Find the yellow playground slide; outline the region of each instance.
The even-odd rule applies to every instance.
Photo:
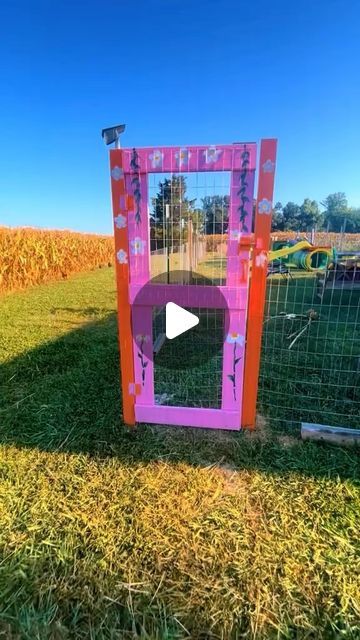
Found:
[[[282,258],[297,252],[303,249],[311,250],[312,246],[307,240],[303,240],[292,246],[288,246],[278,250],[269,252],[268,257],[270,261]]]
[[[281,249],[270,251],[268,255],[270,261],[287,257],[293,254],[293,265],[296,268],[304,269],[308,271],[314,271],[326,269],[328,263],[334,254],[330,247],[325,247],[313,246],[308,240],[302,240],[293,245],[282,247]]]

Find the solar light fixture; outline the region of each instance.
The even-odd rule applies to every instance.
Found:
[[[120,134],[124,132],[126,124],[119,124],[121,125],[116,125],[112,127],[106,128],[102,130],[102,137],[106,145],[109,145],[115,143],[115,148],[120,148]]]

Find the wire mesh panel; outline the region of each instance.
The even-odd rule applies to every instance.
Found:
[[[266,312],[263,335],[258,407],[260,411],[272,421],[274,426],[297,425],[301,421],[338,426],[359,427],[360,403],[360,244],[355,235],[346,241],[349,254],[344,258],[338,253],[330,260],[326,269],[308,271],[303,268],[291,266],[281,273],[268,276],[266,297]],[[339,247],[344,240],[340,234],[321,234],[321,246]]]
[[[210,309],[188,308],[190,312],[198,315],[200,322],[194,329],[181,335],[174,341],[166,341],[154,358],[154,378],[155,404],[190,407],[221,408],[222,388],[222,348],[224,337],[224,310]],[[154,338],[154,345],[158,336],[165,332],[165,313],[162,309],[156,316],[153,324]]]
[[[150,173],[148,177],[149,193],[149,216],[151,251],[150,268],[151,278],[163,274],[167,274],[167,282],[179,281],[174,271],[182,271],[184,275],[188,272],[193,271],[207,277],[206,284],[225,284],[226,271],[227,236],[229,217],[230,186],[230,171],[155,174]],[[206,241],[209,234],[218,236],[219,242],[215,245]]]

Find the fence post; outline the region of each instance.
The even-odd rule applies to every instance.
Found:
[[[254,238],[255,244],[252,256],[252,261],[248,308],[244,379],[241,427],[252,429],[255,427],[256,415],[256,407],[260,364],[261,344],[265,303],[267,268],[267,253],[270,247],[270,239],[274,183],[277,143],[277,139],[265,139],[261,140],[258,189],[256,208]]]
[[[131,323],[131,308],[129,300],[129,251],[128,228],[127,224],[129,207],[129,200],[126,194],[122,151],[117,148],[110,151],[111,184],[115,247],[115,256],[117,291],[117,313],[120,354],[121,381],[122,385],[123,417],[126,424],[135,425],[135,410],[133,352],[133,347]]]

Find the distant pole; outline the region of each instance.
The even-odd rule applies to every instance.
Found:
[[[340,251],[344,250],[343,249],[343,246],[344,236],[346,228],[346,223],[347,221],[345,217],[344,222],[341,228],[340,245]]]

